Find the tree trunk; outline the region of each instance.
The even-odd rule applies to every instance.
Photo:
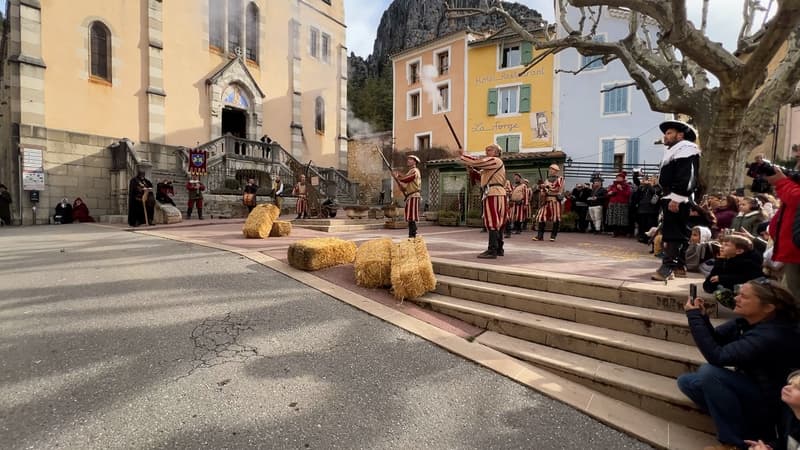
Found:
[[[744,185],[745,164],[750,149],[742,145],[741,138],[741,132],[746,105],[742,105],[722,99],[716,115],[708,120],[697,120],[700,145],[702,151],[700,169],[700,178],[704,185],[706,193],[722,193],[726,194]]]

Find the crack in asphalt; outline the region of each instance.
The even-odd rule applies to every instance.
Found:
[[[254,331],[255,322],[239,316],[233,315],[229,312],[221,319],[206,319],[192,330],[191,337],[194,345],[192,367],[185,376],[189,376],[199,369],[212,367],[231,362],[243,363],[252,358],[261,357],[256,347],[244,344],[239,341],[243,333],[249,331]]]

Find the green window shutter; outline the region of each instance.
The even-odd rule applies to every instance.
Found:
[[[533,44],[530,42],[523,42],[521,45],[521,61],[523,65],[529,64],[533,59]]]
[[[491,87],[488,91],[488,108],[487,115],[492,116],[497,115],[498,109],[498,94],[497,89]]]
[[[531,84],[520,85],[520,94],[519,113],[525,113],[530,112],[531,102]]]
[[[518,135],[509,135],[508,138],[508,145],[506,151],[508,152],[519,153],[520,149],[520,136]]]

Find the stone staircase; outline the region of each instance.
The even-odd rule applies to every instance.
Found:
[[[640,410],[643,415],[655,416],[673,424],[713,434],[713,422],[678,390],[675,379],[682,373],[696,369],[705,360],[694,345],[682,309],[686,294],[666,291],[662,285],[628,283],[562,274],[523,271],[507,267],[434,258],[433,263],[438,282],[436,291],[415,301],[436,311],[455,317],[487,330],[476,337],[475,341],[573,381]]]

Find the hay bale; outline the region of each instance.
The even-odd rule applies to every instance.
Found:
[[[356,244],[351,241],[347,241],[337,238],[315,238],[298,241],[290,245],[288,251],[288,261],[291,266],[303,270],[312,271],[352,262],[354,261],[356,250]]]
[[[369,288],[387,287],[391,285],[391,260],[392,240],[389,238],[383,238],[368,241],[359,246],[355,256],[354,268],[356,283],[357,285]]]
[[[273,223],[279,216],[280,212],[278,208],[271,204],[259,204],[249,214],[243,227],[243,233],[246,238],[264,238],[268,237],[272,229]]]
[[[392,245],[391,262],[391,281],[394,297],[400,301],[417,298],[426,293],[435,289],[436,281],[431,261],[423,238],[419,237],[412,239],[404,240],[399,243]]]
[[[291,232],[292,228],[291,222],[285,221],[276,220],[273,224],[272,228],[270,232],[269,237],[282,237],[289,236]]]

